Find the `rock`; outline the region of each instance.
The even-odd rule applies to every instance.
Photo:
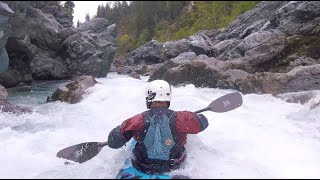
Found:
[[[31,63],[31,66],[32,76],[34,80],[55,80],[64,79],[69,76],[68,67],[60,57],[58,57],[54,59],[47,56],[41,53],[38,53],[33,59]]]
[[[179,65],[187,62],[196,58],[196,54],[193,52],[184,52],[186,53],[182,53],[178,56],[174,58],[173,58],[166,62],[162,64],[154,71],[153,72],[149,78],[148,82],[149,81],[152,81],[158,79],[162,79],[164,75],[167,71],[168,70]]]
[[[63,39],[59,33],[63,27],[52,15],[44,13],[40,10],[28,5],[30,3],[10,2],[10,7],[14,7],[15,14],[9,19],[13,30],[6,46],[10,60],[10,69],[12,70],[4,75],[0,75],[0,81],[2,81],[6,87],[12,87],[18,84],[24,83],[29,84],[33,81],[32,75],[35,75],[34,78],[39,79],[53,80],[67,77],[66,73],[66,64],[61,65],[62,60],[57,56],[56,52]],[[9,76],[13,78],[11,79],[5,78]]]
[[[196,58],[197,56],[195,52],[185,52],[180,54],[176,57],[171,59],[170,60],[176,63],[186,62],[192,60]]]
[[[310,110],[320,107],[320,101],[310,106]]]
[[[10,7],[5,3],[4,2],[0,2],[0,14],[5,16],[9,16],[13,14],[14,13]]]
[[[191,51],[195,52],[197,54],[195,55],[205,54],[211,57],[213,56],[212,47],[213,47],[213,43],[209,37],[204,34],[200,33],[198,33],[198,34],[190,36],[188,40],[188,43],[189,41]]]
[[[2,101],[6,101],[8,94],[7,90],[2,86],[0,84],[0,103]]]
[[[16,105],[11,104],[8,102],[0,102],[0,106],[1,112],[9,113],[13,113],[19,115],[21,115],[23,113],[32,113],[32,110],[30,108],[20,107]]]
[[[305,66],[299,66],[287,73],[272,73],[268,72],[258,73],[251,75],[242,80],[237,82],[239,86],[239,90],[244,93],[265,93],[275,95],[291,92],[307,91],[312,90],[316,90],[320,89],[320,64],[315,65]]]
[[[161,63],[165,62],[170,59],[175,57],[184,52],[186,52],[190,50],[190,48],[187,40],[186,39],[182,39],[182,40],[172,42],[170,41],[163,44],[159,44],[156,40],[153,40],[141,46],[127,55],[125,59],[126,59],[125,65],[144,64],[148,64],[146,65]]]
[[[83,74],[87,75],[91,75],[95,77],[105,77],[108,73],[110,69],[116,50],[117,45],[115,39],[115,25],[109,25],[108,20],[101,18],[94,18],[88,22],[83,24],[76,29],[77,33],[70,36],[62,43],[60,47],[59,52],[65,60],[68,68],[68,72],[70,75],[72,77]]]
[[[58,87],[56,91],[54,93],[47,97],[47,102],[51,102],[59,100],[60,101],[70,103],[70,104],[74,104],[80,102],[83,97],[81,97],[85,94],[87,89],[95,85],[98,82],[91,76],[80,76],[75,79],[74,82],[73,82],[61,87]]]
[[[62,6],[58,2],[30,1],[23,2],[17,1],[4,1],[9,5],[9,9],[2,1],[0,8],[0,82],[6,87],[12,87],[21,84],[28,84],[34,80],[54,80],[67,79],[81,75],[92,75],[98,77],[105,77],[109,71],[117,47],[116,36],[116,24],[110,25],[107,19],[101,18],[94,18],[87,23],[83,23],[79,28],[74,29],[71,15],[65,12]],[[10,7],[15,13],[9,12]],[[8,27],[11,27],[11,34]],[[9,72],[4,72],[7,68]]]
[[[289,2],[283,1],[275,1],[271,2],[263,1],[262,2],[255,6],[253,9],[242,14],[235,20],[228,25],[224,32],[220,34],[217,38],[223,40],[236,38],[240,38],[240,34],[242,37],[246,37],[251,34],[260,30],[259,26],[263,26],[263,22],[267,22],[270,18],[271,19],[275,16],[274,14],[276,9],[280,8],[284,5],[288,3]],[[248,29],[250,29],[250,32],[248,32]],[[254,26],[252,28],[252,25],[256,25]],[[259,27],[254,27],[257,26]]]
[[[290,71],[296,67],[300,66],[304,66],[315,65],[319,63],[314,59],[309,57],[302,56],[304,57],[300,57],[295,60],[290,62],[288,67],[285,69],[288,71]]]
[[[30,6],[39,9],[43,12],[51,15],[55,17],[55,18],[63,27],[67,28],[71,28],[73,25],[73,18],[72,14],[67,13],[63,8],[63,7],[58,5],[57,1],[30,1]]]
[[[224,57],[231,57],[226,55],[229,53],[231,52],[229,51],[233,51],[233,50],[242,40],[236,38],[234,39],[230,39],[222,41],[214,45],[212,49],[213,53],[213,57],[215,57],[220,60],[227,60],[229,59]],[[239,57],[239,54],[238,56],[235,57]]]
[[[312,91],[307,91],[295,92],[285,93],[277,95],[276,97],[281,99],[287,102],[292,103],[297,103],[304,104],[308,102],[312,99],[316,97],[320,92],[319,90],[310,90]]]
[[[167,70],[164,74],[162,79],[167,81],[173,85],[179,85],[191,83],[198,87],[217,87],[218,82],[227,78],[227,76],[223,73],[230,68],[230,63],[220,61],[213,58],[208,59],[197,59],[181,64],[178,66]]]
[[[5,49],[6,48],[2,48],[1,50],[0,48],[0,73],[4,72],[8,69],[9,65],[9,60],[7,52]]]
[[[317,1],[291,1],[283,7],[279,9],[276,11],[278,15],[280,24],[278,28],[280,30],[284,32],[288,35],[300,34],[301,35],[318,33],[320,30],[318,22],[319,22],[320,18],[319,19],[320,13],[319,14],[320,8],[320,3]]]
[[[128,75],[131,77],[137,79],[141,79],[139,74],[135,72],[133,72]]]
[[[32,113],[32,110],[30,108],[20,107],[16,105],[14,105],[6,101],[7,99],[8,93],[6,89],[2,86],[0,84],[0,112],[10,113],[19,114],[17,115],[24,113]]]
[[[13,15],[14,12],[10,9],[6,3],[2,2],[0,2],[0,73],[5,72],[8,68],[9,64],[9,60],[7,52],[5,48],[5,45],[9,36],[11,32],[11,28],[9,22],[9,17]]]
[[[27,9],[27,22],[26,27],[20,27],[25,29],[26,33],[29,37],[30,41],[36,46],[45,49],[57,50],[62,42],[62,40],[64,40],[59,37],[59,30],[64,28],[63,27],[52,15],[44,13],[40,10],[29,6]]]
[[[5,87],[7,88],[14,87],[19,84],[20,80],[21,82],[21,77],[20,73],[15,70],[8,70],[2,73],[0,73],[0,84]]]

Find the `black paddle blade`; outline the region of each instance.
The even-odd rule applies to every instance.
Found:
[[[77,144],[61,150],[57,153],[57,157],[69,160],[80,163],[82,163],[86,161],[91,159],[99,153],[101,149],[101,146],[97,145],[100,143],[98,142],[87,142],[85,143]]]
[[[208,110],[219,113],[226,112],[237,108],[241,106],[243,102],[243,100],[241,95],[239,92],[235,92],[223,96],[215,100],[207,107],[208,109]]]

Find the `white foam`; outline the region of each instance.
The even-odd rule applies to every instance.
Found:
[[[124,163],[124,159],[129,156],[126,147],[115,149],[104,147],[98,155],[85,163],[66,166],[63,159],[58,159],[55,154],[61,149],[79,143],[91,141],[106,141],[110,131],[129,117],[146,110],[145,106],[144,89],[147,83],[145,78],[141,80],[131,78],[127,76],[110,73],[107,78],[96,79],[101,83],[89,89],[85,99],[78,104],[69,104],[58,102],[38,105],[36,112],[19,116],[8,114],[0,114],[0,178],[114,178]],[[186,147],[189,153],[184,169],[178,170],[172,173],[183,173],[193,178],[320,178],[320,172],[320,136],[319,109],[310,110],[306,105],[287,103],[269,95],[259,95],[252,94],[243,96],[243,105],[238,109],[225,113],[203,112],[209,120],[209,128],[197,135],[188,135],[189,142]],[[173,88],[173,97],[170,109],[195,111],[205,107],[213,100],[232,91],[207,88],[196,88],[192,85]]]

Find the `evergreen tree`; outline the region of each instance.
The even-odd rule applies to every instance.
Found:
[[[97,10],[97,17],[108,19],[110,23],[117,23],[118,34],[119,50],[122,53],[132,50],[152,39],[156,38],[160,41],[175,40],[186,37],[200,30],[224,27],[240,14],[246,11],[260,2],[256,1],[240,1],[236,2],[228,1],[128,1],[113,1],[111,8],[109,3],[100,5]],[[183,9],[188,10],[183,12]]]
[[[78,19],[77,23],[77,27],[81,26],[80,25],[80,21]]]
[[[90,20],[90,16],[88,12],[85,17],[86,22],[89,22]]]
[[[99,18],[103,18],[102,14],[102,10],[100,4],[97,9],[97,17]]]
[[[65,11],[72,15],[73,15],[74,11],[74,8],[75,6],[73,1],[65,1],[64,6]]]

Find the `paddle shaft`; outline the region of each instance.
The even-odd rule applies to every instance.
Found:
[[[204,108],[194,112],[195,113],[199,113],[210,110],[211,108],[212,107],[208,107]]]
[[[108,144],[107,140],[106,142],[102,142],[97,145],[101,148],[108,145]]]

